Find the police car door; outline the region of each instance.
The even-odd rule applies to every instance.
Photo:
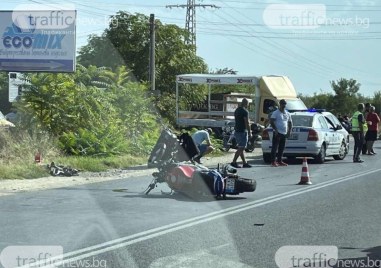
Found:
[[[333,116],[334,115],[330,115],[328,116],[324,116],[328,124],[329,128],[333,130],[334,132],[334,136],[335,148],[337,144],[337,148],[336,155],[340,150],[340,148],[343,141],[344,139],[347,143],[346,146],[349,146],[349,141],[348,134],[346,135],[347,132],[346,131],[342,126],[338,119]]]
[[[334,130],[330,128],[328,123],[324,117],[323,115],[319,116],[319,121],[322,127],[322,130],[324,134],[324,140],[326,144],[326,154],[329,155],[335,154],[338,150],[339,143],[338,143],[336,138],[338,138]]]

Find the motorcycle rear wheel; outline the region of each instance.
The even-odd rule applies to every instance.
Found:
[[[241,193],[246,192],[254,192],[256,189],[256,180],[252,179],[238,178],[236,181],[236,188],[237,192]]]

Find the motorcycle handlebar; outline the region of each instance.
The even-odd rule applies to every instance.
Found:
[[[218,164],[217,170],[224,176],[226,176],[230,174],[235,174],[237,173],[237,169],[235,168],[230,165],[222,165]]]

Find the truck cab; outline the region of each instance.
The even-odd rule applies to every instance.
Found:
[[[291,81],[288,77],[284,76],[273,76],[262,76],[259,81],[259,84],[256,88],[256,108],[255,110],[257,115],[256,118],[257,122],[263,125],[268,117],[269,112],[273,110],[271,107],[279,107],[279,102],[281,99],[285,99],[287,103],[286,109],[291,112],[308,109],[304,103],[301,99],[297,97],[297,93]]]

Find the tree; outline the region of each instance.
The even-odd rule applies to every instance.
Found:
[[[310,108],[325,109],[330,111],[334,108],[332,104],[332,98],[335,96],[331,93],[321,92],[320,94],[314,93],[314,95],[312,96],[302,96],[304,95],[300,94],[297,96],[302,99],[306,106]]]
[[[358,103],[358,99],[362,96],[358,92],[360,88],[360,84],[356,80],[352,79],[346,79],[342,78],[336,81],[330,81],[331,86],[335,93],[332,103],[333,103],[332,112],[339,114],[352,114],[356,109]]]
[[[156,141],[159,134],[159,128],[156,122],[155,113],[151,110],[152,104],[152,99],[146,96],[148,86],[134,82],[129,79],[129,72],[123,67],[117,68],[116,72],[112,72],[109,68],[99,68],[95,66],[84,67],[78,64],[76,73],[70,74],[53,74],[45,73],[29,74],[28,79],[29,85],[25,85],[26,90],[17,104],[18,111],[24,114],[28,114],[31,120],[25,125],[29,127],[36,124],[39,130],[45,130],[59,139],[61,148],[68,153],[78,155],[96,155],[115,154],[124,152],[139,153],[148,153]]]
[[[381,113],[381,91],[376,91],[374,94],[373,100],[371,102],[373,106],[375,106],[376,113]]]
[[[105,32],[101,36],[93,35],[88,36],[88,44],[80,48],[79,55],[78,54],[77,62],[84,66],[88,66],[92,65],[97,66],[107,66],[113,68],[115,68],[120,65],[124,65],[123,58],[115,47],[110,41],[108,37],[107,39]]]
[[[106,86],[106,91],[111,92],[115,97],[113,103],[114,106],[117,110],[126,130],[126,135],[139,151],[145,152],[149,152],[156,142],[159,135],[159,126],[157,122],[156,113],[154,107],[154,99],[149,93],[148,86],[147,84],[137,83],[132,81],[130,73],[125,66],[119,66],[115,71],[107,70],[102,73],[99,77],[102,80],[98,83]]]
[[[54,135],[58,135],[63,132],[68,131],[74,131],[79,127],[90,128],[100,127],[107,121],[112,119],[108,117],[116,114],[112,105],[113,96],[104,94],[103,90],[88,83],[82,83],[78,80],[78,76],[85,80],[89,76],[80,68],[77,74],[62,74],[64,73],[54,74],[44,73],[30,74],[28,78],[30,85],[25,85],[26,89],[21,98],[21,102],[18,106],[19,110],[24,110],[28,109],[28,112],[34,115],[43,128],[47,130]]]
[[[8,93],[9,89],[8,80],[8,76],[7,72],[0,72],[0,111],[6,114],[10,111],[11,107],[11,103],[8,102]]]
[[[121,62],[131,71],[131,75],[139,82],[147,82],[149,79],[148,75],[150,38],[149,31],[149,17],[142,14],[137,14],[133,15],[126,12],[120,11],[111,18],[112,23],[105,31],[101,37],[90,36],[88,44],[80,49],[79,54],[78,61],[85,66],[96,63],[97,66],[105,66],[110,67],[114,70]],[[156,42],[155,46],[156,58],[156,89],[161,92],[161,96],[157,98],[157,107],[162,115],[167,118],[173,123],[175,120],[175,106],[173,100],[175,97],[175,76],[184,73],[207,73],[207,66],[202,59],[195,54],[193,46],[184,42],[189,33],[175,25],[165,25],[156,19]],[[189,101],[198,101],[199,96],[193,92],[184,92],[191,97]],[[109,58],[117,58],[119,54],[121,58],[109,61]],[[190,90],[185,87],[185,91]],[[103,59],[104,61],[98,62]]]
[[[235,74],[239,73],[231,68],[226,67],[222,69],[217,69],[217,70],[213,72],[213,71],[210,73],[223,74],[230,74],[237,75]]]
[[[31,85],[25,85],[26,90],[24,91],[20,100],[16,105],[18,110],[23,114],[28,114],[33,122],[37,125],[38,129],[47,131],[54,136],[59,138],[62,149],[68,153],[82,155],[111,154],[121,153],[126,150],[127,146],[125,142],[125,132],[118,115],[117,111],[113,105],[113,95],[109,94],[105,94],[104,90],[91,85],[86,85],[76,82],[76,74],[61,74],[37,73],[28,75],[28,81]],[[29,127],[34,124],[26,125]],[[79,69],[82,73],[85,71]]]

